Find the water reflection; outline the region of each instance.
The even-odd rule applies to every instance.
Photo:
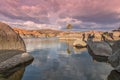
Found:
[[[20,67],[18,68],[17,68],[8,72],[9,73],[1,74],[0,75],[0,80],[22,80],[23,75],[25,70],[25,67]]]
[[[110,80],[120,80],[120,73],[115,70],[112,70],[110,74],[109,74],[107,79]]]
[[[25,70],[26,66],[27,66],[33,62],[31,61],[28,62],[15,67],[14,69],[7,70],[6,72],[0,73],[0,80],[22,80]]]
[[[117,70],[112,70],[108,76],[106,80],[120,80],[120,72],[115,71]],[[89,52],[89,53],[92,57],[94,61],[100,62],[104,62],[107,63],[107,58],[106,58],[102,56],[97,55],[99,56],[96,55],[93,55],[92,50],[91,52],[90,48],[88,48]]]
[[[104,56],[94,55],[94,52],[93,54],[92,49],[91,51],[89,47],[88,50],[88,52],[91,56],[93,60],[93,61],[102,62],[106,62],[104,63],[108,62],[108,57]]]
[[[27,44],[27,50],[33,55],[35,59],[31,65],[27,67],[24,75],[22,80],[57,80],[102,80],[107,79],[107,77],[113,68],[109,65],[105,63],[95,62],[93,62],[92,57],[89,55],[87,50],[86,49],[81,51],[82,50],[78,51],[80,50],[75,51],[75,50],[70,44],[69,48],[71,52],[70,53],[72,54],[68,54],[66,50],[68,47],[66,43],[64,42],[60,42],[59,40],[53,39],[48,40],[32,39],[26,39],[25,41]]]

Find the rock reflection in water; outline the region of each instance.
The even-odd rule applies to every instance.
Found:
[[[17,66],[13,69],[9,70],[6,72],[0,73],[0,80],[22,80],[25,70],[25,68],[33,62],[34,61],[30,61],[28,62]]]
[[[120,80],[120,73],[115,70],[112,70],[110,74],[109,74],[107,79],[110,80]]]
[[[3,75],[1,74],[0,80],[22,80],[23,75],[25,70],[25,67],[22,67],[13,72],[9,74],[8,73]],[[12,70],[11,69],[11,71],[12,71]]]
[[[107,80],[120,80],[120,72],[116,71],[117,70],[112,70],[109,75],[108,74]],[[97,61],[98,62],[105,62],[106,64],[107,60],[106,58],[101,56],[93,55],[92,51],[89,49],[87,50],[89,50],[89,54],[92,56],[93,60]]]
[[[107,56],[95,55],[95,53],[93,53],[93,51],[89,48],[91,47],[87,46],[88,52],[91,56],[93,60],[93,61],[104,62],[108,62],[108,57]]]
[[[89,57],[88,51],[86,49],[81,51],[81,50],[74,51],[76,50],[70,44],[69,48],[71,52],[71,54],[68,54],[66,50],[68,47],[68,45],[64,42],[60,42],[56,40],[46,40],[46,42],[41,40],[29,40],[29,42],[25,41],[27,42],[27,49],[30,53],[30,54],[34,56],[35,59],[34,60],[32,64],[26,68],[26,70],[22,80],[56,80],[102,80],[106,79],[112,69],[110,65],[103,63],[94,63],[91,57],[90,55]]]

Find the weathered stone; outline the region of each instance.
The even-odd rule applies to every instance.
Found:
[[[107,80],[120,80],[120,73],[115,70],[112,70],[110,74],[108,75]]]
[[[113,53],[112,51],[113,55],[116,51],[120,49],[120,40],[116,41],[114,41],[113,45],[111,46],[112,48]]]
[[[113,37],[120,37],[120,31],[114,31],[116,32],[111,32],[113,33]]]
[[[110,46],[105,42],[98,42],[88,41],[87,43],[88,47],[87,47],[90,54],[91,56],[92,54],[93,59],[95,59],[101,62],[107,62],[108,61],[108,57],[112,54],[112,50]]]
[[[23,65],[28,62],[33,60],[33,57],[27,53],[22,53],[17,55],[16,55],[0,63],[0,73],[5,73],[10,70],[15,68],[15,67],[19,66],[23,64]]]
[[[23,65],[28,62],[33,60],[33,57],[27,53],[26,52],[26,47],[24,42],[22,38],[16,33],[15,32],[11,27],[10,29],[10,26],[4,23],[0,22],[0,71],[1,75],[3,73],[9,72],[8,71],[15,68],[16,67],[21,65],[21,64]]]
[[[0,50],[0,63],[16,55],[23,53],[25,51],[17,50]]]
[[[4,23],[0,22],[0,50],[19,50],[26,51],[26,48],[24,42],[20,36],[16,33],[14,31],[11,27],[10,29],[10,26]]]
[[[119,55],[120,51],[120,48],[119,50],[115,52],[115,53],[110,56],[109,57],[108,59],[111,65],[115,68],[119,66],[120,60],[120,53]]]
[[[105,56],[95,55],[89,46],[87,46],[88,52],[92,57],[93,61],[102,62],[107,62],[108,60],[108,56]]]
[[[86,47],[86,42],[81,40],[82,39],[78,39],[74,41],[76,42],[73,43],[73,46],[80,48],[82,48]]]
[[[87,44],[91,50],[92,50],[95,55],[104,56],[110,56],[112,53],[112,48],[107,44],[109,43],[103,42],[96,42],[88,41]]]
[[[114,42],[114,44],[112,46],[112,47],[113,53],[112,51],[113,54],[108,58],[109,62],[116,70],[120,72],[120,41],[118,41]]]

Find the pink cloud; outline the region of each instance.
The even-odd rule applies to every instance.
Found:
[[[0,0],[0,15],[1,15],[16,21],[16,20],[27,21],[32,21],[36,23],[57,24],[59,23],[56,21],[63,20],[66,18],[71,18],[75,20],[82,21],[83,23],[86,22],[92,22],[102,24],[114,23],[118,23],[120,20],[120,0]]]

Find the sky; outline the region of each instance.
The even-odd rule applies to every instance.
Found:
[[[73,25],[73,29],[99,29],[106,30],[118,28],[120,25],[120,0],[0,0],[0,21],[5,22],[12,26],[12,27],[16,27],[28,29],[47,29],[45,28],[54,29],[65,29],[67,24],[69,24],[69,23]]]

